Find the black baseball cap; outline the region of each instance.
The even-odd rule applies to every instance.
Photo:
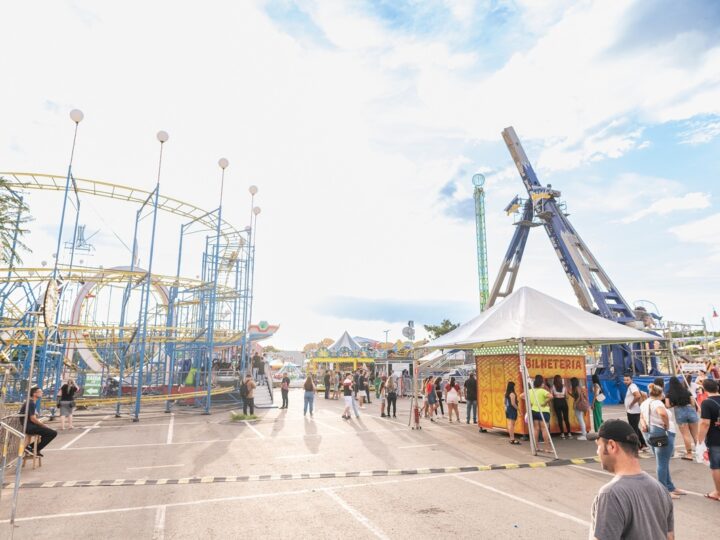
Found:
[[[625,421],[617,419],[612,419],[603,422],[598,433],[589,433],[587,436],[588,440],[594,440],[601,438],[608,440],[613,440],[622,443],[634,444],[639,446],[640,442],[637,435],[632,427]]]

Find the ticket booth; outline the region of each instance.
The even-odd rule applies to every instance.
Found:
[[[504,397],[508,381],[515,381],[515,390],[518,398],[523,391],[519,354],[485,354],[475,356],[478,387],[478,424],[485,429],[499,428],[507,429],[505,413]],[[532,379],[539,373],[551,384],[555,375],[560,374],[568,392],[568,405],[572,431],[580,433],[580,428],[574,413],[574,401],[570,394],[570,378],[577,377],[581,386],[587,388],[584,354],[576,348],[568,348],[567,350],[549,354],[545,351],[534,353],[526,353],[528,373]],[[524,400],[519,400],[518,419],[515,426],[516,433],[528,435],[528,429],[524,419],[526,411]],[[552,433],[560,433],[558,422],[551,405],[551,416],[550,429]],[[590,411],[585,413],[585,426],[592,426]]]

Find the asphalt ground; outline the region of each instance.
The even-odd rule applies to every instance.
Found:
[[[218,410],[208,417],[182,407],[168,415],[159,407],[147,407],[138,424],[101,410],[77,414],[75,430],[62,432],[45,452],[42,469],[23,469],[14,538],[48,538],[69,533],[78,538],[151,538],[156,539],[262,537],[327,538],[414,538],[423,537],[490,538],[587,538],[592,497],[611,477],[590,459],[572,462],[567,459],[595,457],[595,442],[555,440],[561,460],[559,466],[543,466],[551,458],[531,456],[528,443],[513,447],[504,432],[479,433],[476,426],[464,424],[464,405],[460,405],[462,423],[422,421],[423,430],[408,429],[409,400],[399,400],[398,419],[380,418],[376,401],[365,408],[360,419],[341,420],[342,401],[325,401],[320,395],[313,418],[302,416],[302,391],[292,390],[289,410],[263,409],[258,423],[230,423],[228,410]],[[670,465],[674,483],[690,493],[675,502],[676,538],[700,537],[707,534],[708,516],[717,515],[720,505],[701,496],[711,489],[709,470],[702,466],[675,458]],[[9,538],[10,488],[4,488],[0,505],[0,538]],[[605,417],[624,417],[621,407],[606,407]],[[654,458],[640,460],[644,468],[654,476]]]

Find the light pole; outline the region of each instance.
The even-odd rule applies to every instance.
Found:
[[[213,287],[208,312],[208,347],[205,367],[207,391],[205,409],[205,414],[210,414],[211,396],[211,379],[212,363],[214,351],[215,316],[217,304],[217,288],[220,265],[220,243],[222,219],[222,205],[225,169],[228,167],[229,163],[226,158],[221,158],[218,162],[221,172],[220,200],[217,212],[217,221],[215,243],[213,268]]]
[[[150,291],[151,292],[152,275],[155,235],[156,231],[161,171],[164,144],[169,138],[168,133],[161,130],[155,135],[160,144],[157,178],[155,190],[146,201],[146,205],[152,197],[153,210],[152,215],[152,224],[149,255],[147,272],[142,290],[139,323],[141,328],[139,333],[140,343],[140,348],[138,362],[137,385],[135,409],[133,420],[135,422],[139,421],[139,415],[141,403],[146,346],[147,342],[147,323]],[[135,238],[134,248],[137,244],[137,238]],[[119,385],[122,389],[122,378]],[[138,213],[138,221],[140,213],[141,209]]]
[[[247,248],[247,252],[245,260],[245,272],[243,290],[244,290],[243,307],[243,333],[241,349],[241,356],[240,367],[241,373],[245,372],[249,345],[248,340],[248,333],[250,321],[249,317],[250,301],[250,274],[252,267],[251,258],[254,252],[253,241],[253,219],[257,214],[254,213],[254,198],[258,191],[258,186],[252,185],[248,188],[251,195],[250,223],[246,230],[248,234]]]

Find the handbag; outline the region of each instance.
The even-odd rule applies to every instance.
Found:
[[[595,399],[596,401],[601,403],[605,401],[606,399],[606,397],[604,393],[600,393],[596,395]]]
[[[669,440],[667,433],[660,434],[648,435],[648,442],[650,446],[658,448],[668,446]]]

